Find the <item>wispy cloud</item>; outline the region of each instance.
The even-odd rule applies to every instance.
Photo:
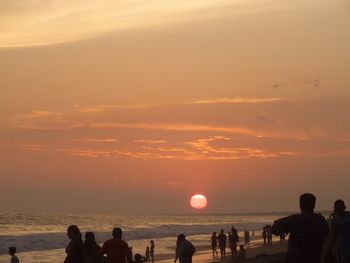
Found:
[[[138,143],[154,144],[163,144],[167,142],[166,140],[157,140],[143,139],[139,139],[137,140],[133,140],[133,142]]]
[[[203,99],[199,99],[187,102],[187,104],[249,104],[266,103],[287,102],[292,100],[290,99],[276,97],[270,98],[249,98],[237,97],[235,98],[223,98]]]
[[[142,109],[150,107],[150,105],[142,104],[138,105],[100,105],[94,106],[82,107],[78,105],[75,105],[74,107],[78,112],[83,113],[100,113],[108,111],[120,109],[120,110],[137,109]]]
[[[82,142],[89,142],[106,143],[112,143],[117,142],[120,140],[113,138],[97,138],[89,137],[85,137],[83,138],[77,139],[73,139],[73,141]]]

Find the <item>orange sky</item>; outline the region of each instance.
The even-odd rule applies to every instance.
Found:
[[[53,0],[44,4],[40,1],[8,1],[0,3],[0,178],[0,204],[4,211],[93,212],[103,213],[164,212],[168,213],[191,212],[188,202],[192,193],[205,193],[208,198],[207,212],[239,212],[285,210],[297,210],[297,196],[304,191],[314,192],[319,198],[319,209],[329,209],[336,198],[349,200],[350,122],[350,81],[349,72],[350,59],[349,2],[344,0],[265,0],[235,0],[157,1],[125,0],[116,2],[111,0],[86,2]]]

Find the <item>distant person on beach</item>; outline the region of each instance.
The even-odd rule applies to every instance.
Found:
[[[106,241],[103,245],[100,251],[101,255],[107,254],[107,263],[132,263],[131,252],[128,245],[125,241],[122,240],[122,229],[120,228],[114,228],[112,234],[113,238],[109,240]]]
[[[10,263],[18,263],[20,262],[17,256],[16,255],[16,247],[9,247],[9,251],[8,252],[11,257]]]
[[[155,248],[155,244],[153,240],[151,240],[150,243],[150,253],[151,263],[154,263],[154,258]]]
[[[212,236],[211,237],[211,246],[213,257],[217,256],[218,255],[217,246],[217,236],[216,232],[213,232]]]
[[[314,213],[314,210],[316,202],[316,197],[313,194],[307,193],[301,195],[299,200],[301,213],[292,215],[275,221],[272,227],[272,233],[277,236],[290,233],[286,258],[286,263],[321,263],[321,256],[324,242],[329,232],[329,228],[327,222],[324,217],[319,214]]]
[[[271,245],[273,240],[272,241],[273,237],[272,232],[272,227],[271,225],[267,225],[267,242],[270,246]]]
[[[229,236],[229,243],[232,256],[232,257],[236,257],[237,255],[237,245],[239,241],[239,237],[236,229],[235,228],[231,228],[231,232]]]
[[[147,262],[150,262],[150,249],[147,245],[145,253],[145,257],[147,260]]]
[[[250,234],[248,230],[244,230],[244,246],[250,246]]]
[[[195,252],[195,248],[191,242],[187,240],[184,234],[180,234],[179,236],[178,234],[176,245],[176,255],[174,261],[174,263],[176,263],[179,258],[179,263],[192,263],[192,256],[193,256]]]
[[[265,225],[262,232],[262,236],[264,245],[268,244],[267,243],[267,229]]]
[[[147,261],[147,259],[140,254],[136,253],[134,259],[133,263],[142,263]]]
[[[332,249],[338,239],[338,254],[340,263],[350,263],[350,212],[346,210],[345,201],[338,199],[340,200],[335,201],[334,206],[334,210],[333,217],[331,221],[331,225],[333,234],[330,245],[327,255],[329,257],[332,253]]]
[[[83,245],[84,249],[84,263],[102,263],[105,261],[103,257],[102,255],[101,257],[100,251],[101,247],[99,246],[95,240],[95,236],[93,232],[86,232],[85,235],[85,241]]]
[[[219,234],[217,239],[218,239],[221,256],[221,259],[224,259],[225,258],[225,254],[226,250],[225,252],[226,247],[227,237],[224,233],[224,230],[222,229]]]
[[[84,251],[82,237],[81,233],[79,229],[76,225],[72,225],[68,227],[67,231],[67,235],[70,240],[69,244],[66,248],[66,257],[64,263],[83,263],[84,261]]]

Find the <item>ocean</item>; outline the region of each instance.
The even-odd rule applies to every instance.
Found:
[[[78,225],[82,232],[91,231],[95,232],[97,243],[102,243],[111,237],[112,228],[117,226],[123,228],[123,238],[133,249],[133,253],[139,253],[143,255],[152,238],[155,242],[156,247],[155,252],[156,258],[162,258],[166,255],[174,254],[176,238],[177,234],[184,233],[197,247],[210,246],[210,236],[212,232],[219,232],[221,228],[228,232],[233,225],[240,231],[245,229],[253,231],[260,236],[263,225],[272,223],[276,219],[286,214],[278,213],[252,214],[235,215],[231,214],[213,214],[207,215],[203,214],[183,215],[134,215],[122,216],[100,215],[75,215],[53,214],[21,214],[7,213],[0,215],[0,263],[9,262],[8,247],[13,246],[17,247],[18,256],[22,262],[48,263],[63,262],[65,257],[64,249],[69,241],[66,235],[66,230],[69,225],[74,224]]]

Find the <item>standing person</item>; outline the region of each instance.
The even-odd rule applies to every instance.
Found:
[[[150,249],[147,245],[145,253],[145,258],[146,258],[148,263],[150,262]]]
[[[264,245],[268,244],[267,243],[267,231],[266,227],[268,226],[264,226],[262,233],[263,241]]]
[[[272,232],[272,227],[271,225],[267,225],[267,240],[268,244],[270,244],[271,246],[273,237]]]
[[[192,263],[192,257],[195,252],[195,248],[191,242],[187,240],[184,234],[183,234],[178,235],[178,236],[176,244],[177,244],[176,250],[176,254],[174,262],[175,263],[177,262],[177,259],[179,259],[179,263]]]
[[[151,263],[154,263],[154,258],[155,248],[155,244],[153,240],[151,240],[150,243],[151,244],[150,247],[150,251]]]
[[[232,231],[230,235],[229,236],[229,243],[232,255],[232,257],[236,257],[237,255],[237,244],[239,241],[239,239],[237,231],[235,228],[232,228],[231,231]]]
[[[225,257],[225,251],[226,247],[227,237],[224,233],[224,230],[222,229],[219,234],[217,239],[218,239],[221,256],[222,261]]]
[[[331,223],[333,235],[331,241],[330,246],[327,252],[327,258],[332,254],[332,250],[335,243],[338,239],[338,254],[340,263],[350,263],[350,212],[346,210],[345,201],[338,199],[340,200],[335,201],[334,206],[334,214]]]
[[[245,260],[247,259],[246,255],[246,251],[245,250],[244,245],[240,245],[240,248],[238,258],[240,260]]]
[[[67,235],[70,240],[69,244],[66,248],[66,257],[64,263],[83,263],[84,261],[84,251],[82,237],[81,233],[79,229],[76,225],[72,225],[68,227],[67,231]]]
[[[102,263],[103,261],[103,259],[100,253],[100,251],[101,247],[99,246],[95,240],[95,236],[93,232],[86,232],[85,235],[85,241],[83,245],[84,249],[84,263]]]
[[[101,255],[107,254],[107,263],[132,263],[131,252],[128,245],[125,241],[122,240],[122,229],[118,227],[119,228],[114,228],[112,234],[113,238],[109,240],[106,241],[103,245],[100,251]]]
[[[17,256],[16,255],[16,247],[9,247],[9,251],[8,252],[11,257],[10,263],[18,263],[20,262]]]
[[[244,246],[250,246],[250,234],[248,230],[244,230]]]
[[[328,225],[324,217],[319,214],[314,213],[314,210],[316,202],[316,197],[312,194],[306,193],[301,195],[299,200],[301,213],[292,215],[275,221],[272,227],[272,233],[275,235],[285,234],[289,233],[289,237],[288,248],[285,263],[321,263],[321,256],[325,239],[328,235],[329,229]]]
[[[211,245],[213,257],[217,256],[218,255],[217,246],[217,236],[216,232],[213,232],[211,239]]]

